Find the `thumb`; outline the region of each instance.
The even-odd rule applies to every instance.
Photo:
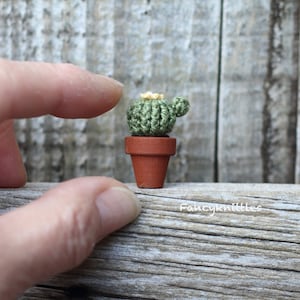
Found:
[[[80,264],[91,252],[97,242],[110,233],[122,227],[136,218],[140,211],[139,202],[132,192],[121,183],[109,178],[101,177],[86,177],[65,182],[44,194],[40,199],[0,217],[0,299],[9,299],[21,293],[27,288],[56,274],[70,269]]]

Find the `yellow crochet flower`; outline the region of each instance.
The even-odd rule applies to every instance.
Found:
[[[140,94],[141,98],[145,100],[160,100],[164,99],[164,95],[163,94],[155,93],[150,92],[152,91],[147,91],[147,92]]]

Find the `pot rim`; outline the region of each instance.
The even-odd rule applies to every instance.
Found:
[[[174,155],[176,152],[176,138],[169,137],[167,136],[163,137],[143,136],[126,136],[125,139],[125,153],[133,155]]]

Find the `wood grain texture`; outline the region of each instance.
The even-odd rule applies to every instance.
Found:
[[[296,183],[300,183],[300,121],[299,123],[300,117],[300,83],[299,79],[300,69],[300,57],[299,59],[300,53],[300,34],[299,32],[298,39],[298,45],[296,44],[295,46],[299,49],[295,49],[294,52],[296,52],[298,55],[298,69],[296,70],[298,77],[297,85],[298,87],[298,91],[297,96],[298,94],[297,103],[297,113],[298,111],[297,118],[297,145],[295,173],[295,179]],[[298,12],[298,18],[300,24],[300,8]]]
[[[180,165],[184,161],[184,176],[171,177],[172,181],[214,181],[216,173],[215,167],[216,145],[219,142],[215,140],[216,132],[217,108],[219,64],[219,54],[221,11],[221,1],[195,1],[194,14],[190,35],[191,35],[188,48],[190,61],[189,72],[189,76],[186,80],[186,88],[189,92],[188,96],[191,101],[191,109],[186,118],[182,120],[183,131],[176,133],[179,140],[179,147],[180,152],[184,153],[184,160],[181,160],[176,157],[177,173],[181,172]],[[183,53],[181,58],[185,61],[184,57]],[[174,173],[172,169],[170,173]]]
[[[266,72],[266,65],[268,57],[268,46],[270,5],[268,1],[254,0],[256,1],[224,1],[223,14],[223,22],[221,68],[219,123],[219,144],[218,148],[219,176],[219,181],[252,182],[262,182],[262,159],[260,149],[262,142],[262,133],[263,103],[264,95],[263,84]]]
[[[265,95],[263,131],[263,142],[262,146],[263,166],[263,180],[267,182],[295,182],[295,176],[297,115],[298,73],[298,43],[300,24],[299,14],[300,6],[299,1],[290,1],[272,0],[271,5],[270,28],[270,40],[267,73],[264,85]]]
[[[128,133],[125,112],[130,101],[146,90],[155,90],[163,92],[170,98],[176,95],[188,97],[195,108],[190,113],[191,123],[180,119],[173,134],[179,137],[177,155],[170,163],[169,181],[193,180],[213,181],[214,175],[216,99],[218,68],[218,57],[220,0],[214,0],[209,2],[189,0],[184,3],[178,0],[172,2],[155,0],[149,1],[54,1],[23,1],[1,2],[2,38],[4,46],[1,50],[1,55],[8,58],[60,62],[70,62],[95,72],[113,76],[125,84],[123,100],[116,109],[102,117],[89,120],[69,120],[63,121],[49,116],[25,121],[17,121],[16,126],[18,139],[28,172],[30,180],[58,181],[76,176],[101,174],[115,177],[122,180],[133,180],[133,174],[130,164],[130,158],[124,155],[123,139]],[[203,129],[198,137],[199,127]],[[206,58],[199,61],[199,57]]]
[[[61,275],[28,290],[22,299],[76,299],[108,299],[300,299],[300,187],[296,185],[196,183],[168,184],[164,189],[150,190],[137,189],[135,185],[129,184],[130,188],[135,192],[142,203],[143,208],[140,216],[135,222],[114,234],[99,244],[91,255],[79,268]],[[0,189],[0,205],[2,212],[27,203],[36,198],[54,185],[45,183],[32,183],[21,189]],[[246,204],[249,209],[256,211],[245,211]],[[244,204],[244,212],[240,206]]]
[[[125,84],[123,99],[117,108],[101,117],[88,120],[61,120],[49,116],[16,122],[17,135],[30,181],[58,181],[78,176],[102,174],[126,181],[133,181],[133,175],[129,157],[124,155],[123,139],[128,134],[125,112],[130,101],[146,90],[154,90],[165,93],[170,98],[177,94],[190,98],[192,108],[188,116],[179,120],[172,134],[178,138],[177,156],[170,161],[168,181],[190,181],[299,182],[299,142],[297,138],[299,90],[299,1],[289,0],[185,0],[142,0],[138,1],[94,0],[46,0],[28,1],[0,1],[0,56],[11,59],[74,63],[91,71],[114,77]]]
[[[116,42],[115,46],[117,67],[115,76],[125,84],[124,100],[116,109],[118,116],[115,123],[116,141],[116,169],[121,172],[114,174],[118,178],[124,180],[133,179],[129,157],[125,157],[123,153],[123,139],[127,134],[125,111],[131,101],[139,95],[139,91],[150,90],[162,91],[170,99],[176,95],[186,96],[191,102],[192,109],[187,117],[178,120],[172,135],[178,137],[177,156],[170,161],[169,181],[181,181],[185,180],[196,181],[212,181],[214,177],[214,159],[217,79],[218,69],[218,50],[220,1],[160,1],[140,1],[116,2],[115,9],[115,32]],[[205,56],[203,60],[198,59]]]

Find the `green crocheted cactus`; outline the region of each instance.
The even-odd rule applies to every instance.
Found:
[[[135,136],[166,136],[172,130],[176,120],[176,117],[180,117],[186,114],[189,109],[189,101],[181,97],[175,97],[171,103],[166,100],[162,94],[148,92],[140,95],[142,97],[130,106],[127,112],[127,117],[130,133]]]

